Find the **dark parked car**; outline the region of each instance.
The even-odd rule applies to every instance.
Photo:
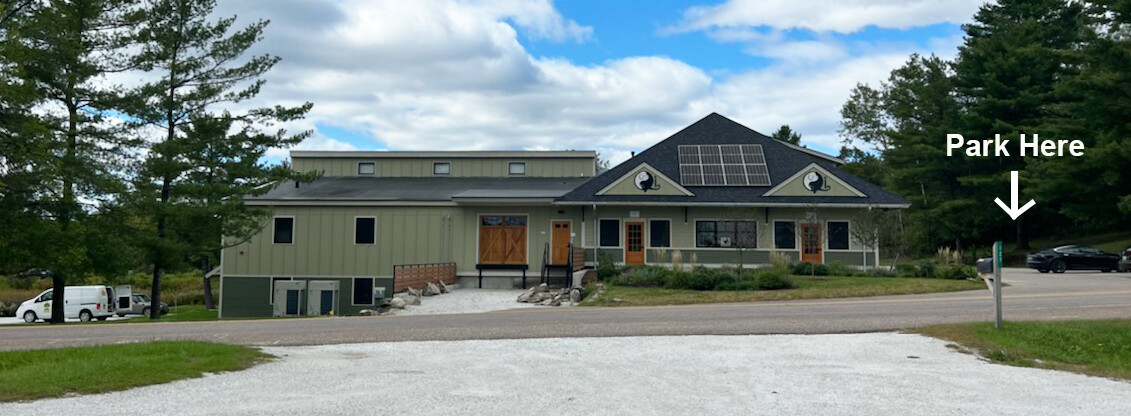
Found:
[[[1123,251],[1121,258],[1119,262],[1119,271],[1124,272],[1131,271],[1131,247],[1129,247]]]
[[[1027,258],[1027,266],[1043,273],[1051,271],[1055,273],[1062,273],[1067,270],[1097,270],[1108,272],[1118,269],[1118,264],[1120,256],[1102,251],[1092,247],[1076,245],[1068,245],[1029,254]]]

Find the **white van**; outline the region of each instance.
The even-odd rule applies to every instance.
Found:
[[[114,295],[113,289],[107,286],[66,286],[64,293],[64,318],[77,318],[83,322],[87,322],[93,319],[104,320],[114,314],[115,308],[113,303]],[[49,320],[51,316],[53,289],[47,289],[35,298],[23,302],[17,310],[16,315],[22,317],[26,322],[31,323],[37,320]]]

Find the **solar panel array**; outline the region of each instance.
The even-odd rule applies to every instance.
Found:
[[[729,145],[679,145],[679,153],[681,184],[685,186],[771,186],[765,158],[761,145],[745,145],[731,144]]]

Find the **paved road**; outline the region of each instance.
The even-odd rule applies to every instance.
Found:
[[[590,308],[539,308],[475,314],[374,317],[351,317],[207,322],[145,323],[10,327],[0,328],[0,350],[38,348],[165,339],[195,339],[250,345],[306,345],[367,342],[439,340],[666,335],[728,335],[784,333],[842,333],[896,330],[931,324],[992,320],[993,302],[987,290],[933,294],[862,298],[653,307]],[[1011,285],[1003,290],[1006,320],[1051,320],[1131,317],[1131,274],[1071,272],[1063,275],[1041,274],[1025,269],[1007,269],[1004,282]]]

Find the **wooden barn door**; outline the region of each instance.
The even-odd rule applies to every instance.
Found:
[[[482,216],[480,220],[479,239],[479,262],[485,264],[527,264],[527,220],[526,216]]]

